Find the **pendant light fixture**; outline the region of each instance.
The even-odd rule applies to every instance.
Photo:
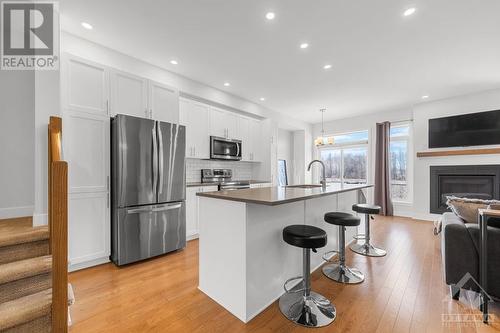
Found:
[[[326,111],[326,109],[324,108],[319,110],[321,113],[321,136],[317,137],[314,141],[315,146],[332,145],[334,144],[334,138],[333,136],[325,137],[324,130],[324,114]]]

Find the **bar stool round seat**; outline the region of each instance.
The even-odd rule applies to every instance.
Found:
[[[313,249],[320,248],[325,246],[327,242],[327,236],[326,232],[322,229],[313,226],[307,225],[291,225],[283,228],[283,237],[284,241],[291,245],[298,247],[305,248]]]
[[[365,214],[365,234],[361,237],[355,237],[358,239],[362,239],[365,241],[362,243],[357,243],[351,244],[350,249],[354,252],[366,256],[376,257],[380,257],[384,256],[388,253],[384,250],[371,244],[370,231],[370,220],[373,219],[372,214],[380,214],[381,207],[377,205],[367,204],[355,204],[352,206],[352,210],[358,213]]]
[[[355,226],[359,226],[360,224],[360,218],[352,215],[352,214],[341,212],[329,212],[324,215],[324,220],[330,224],[349,227]]]
[[[377,205],[367,204],[355,204],[352,206],[352,210],[359,213],[366,214],[379,214],[381,209],[381,207]]]
[[[329,212],[324,215],[324,219],[327,223],[339,226],[339,251],[332,251],[325,254],[326,255],[332,252],[338,252],[339,256],[339,260],[338,263],[333,263],[323,266],[322,270],[325,276],[337,282],[348,284],[356,284],[364,281],[364,274],[356,268],[351,268],[346,265],[345,252],[345,233],[346,227],[355,227],[360,225],[360,218],[351,214],[342,212]],[[324,258],[325,261],[332,262],[328,259]]]
[[[317,248],[324,247],[327,243],[327,234],[323,229],[308,225],[292,225],[283,228],[283,240],[289,244],[298,247],[303,248],[303,275],[289,279],[285,282],[284,286],[285,294],[280,297],[279,302],[280,310],[286,318],[295,323],[307,327],[320,327],[325,326],[333,322],[336,317],[336,309],[328,299],[318,293],[311,291],[310,268],[310,250],[316,251]],[[288,288],[287,284],[291,283],[300,280],[294,287]]]

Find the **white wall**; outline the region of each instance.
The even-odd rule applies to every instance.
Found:
[[[294,176],[293,178],[294,172],[294,166],[296,162],[294,158],[294,137],[293,132],[283,129],[278,129],[278,154],[277,158],[281,159],[286,161],[287,167],[288,182],[290,185],[293,184]]]
[[[34,199],[34,135],[33,131],[35,116],[35,71],[0,71],[0,154],[1,158],[0,167],[0,219],[14,217],[29,216],[33,213]]]
[[[484,92],[426,103],[415,106],[414,111],[414,147],[416,152],[426,150],[428,150],[428,119],[483,111],[500,110],[500,90],[492,90]],[[468,155],[463,156],[455,156],[424,158],[415,158],[414,191],[414,217],[418,218],[431,220],[436,219],[439,215],[429,214],[430,204],[430,171],[429,167],[432,165],[470,165],[493,164],[500,164],[500,157],[497,155]],[[500,146],[488,146],[491,147],[500,147]]]
[[[34,202],[33,225],[42,225],[47,224],[47,211],[48,175],[48,140],[47,127],[50,116],[61,116],[60,103],[60,71],[36,71],[35,76],[35,102],[34,135]]]

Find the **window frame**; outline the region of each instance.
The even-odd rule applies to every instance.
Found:
[[[413,202],[413,144],[412,146],[413,138],[413,121],[403,121],[399,122],[395,122],[391,123],[391,128],[403,127],[408,126],[408,134],[398,136],[390,137],[390,143],[394,142],[398,142],[407,141],[407,159],[406,163],[407,167],[406,174],[407,179],[406,182],[408,195],[406,200],[402,200],[394,199],[391,193],[391,198],[393,203],[411,205]],[[390,183],[392,187],[392,175],[390,175]],[[389,170],[392,170],[392,166],[390,166]]]

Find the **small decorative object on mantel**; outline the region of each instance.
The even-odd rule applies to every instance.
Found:
[[[329,145],[333,145],[334,143],[334,137],[332,136],[325,137],[324,132],[324,113],[327,111],[324,108],[319,110],[322,114],[322,122],[321,120],[322,127],[321,132],[321,136],[317,137],[314,141],[315,146],[320,147],[318,146]]]

